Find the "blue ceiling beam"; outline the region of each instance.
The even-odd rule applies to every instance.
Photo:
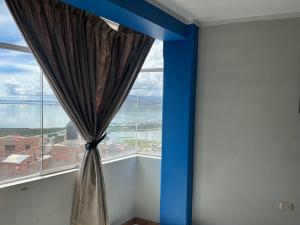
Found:
[[[135,30],[146,34],[154,38],[165,41],[177,40],[181,40],[187,37],[187,26],[183,23],[161,10],[145,1],[138,0],[60,0],[66,3],[82,9],[115,22],[131,28]]]

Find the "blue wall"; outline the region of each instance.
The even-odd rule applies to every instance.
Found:
[[[198,28],[193,24],[188,27],[188,38],[178,41],[168,41],[164,42],[164,79],[163,102],[163,141],[161,179],[161,210],[160,221],[162,225],[172,224],[177,225],[191,224],[192,202],[193,155],[194,145],[194,135],[195,101],[197,66],[198,38]]]

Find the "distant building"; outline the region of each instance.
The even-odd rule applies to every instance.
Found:
[[[43,156],[41,150],[41,135],[27,137],[16,135],[9,135],[4,137],[0,137],[0,180],[8,178],[12,179],[21,176],[30,175],[34,173],[39,173],[41,168],[41,161],[43,157],[43,169],[49,169],[61,166],[77,164],[81,160],[83,147],[79,144],[80,136],[75,128],[69,122],[68,127],[68,134],[65,134],[65,141],[68,142],[54,143],[47,136],[44,141]]]
[[[75,146],[79,144],[79,136],[78,131],[77,129],[71,121],[67,124],[66,129],[65,142],[66,144],[71,146]]]
[[[25,137],[16,135],[8,135],[10,136],[1,137],[0,140],[0,158],[3,158],[8,156],[12,154],[21,154],[38,155],[40,151],[40,147],[41,141],[40,136]]]
[[[66,129],[66,139],[69,140],[77,140],[78,138],[78,133],[77,129],[71,121],[67,124]]]

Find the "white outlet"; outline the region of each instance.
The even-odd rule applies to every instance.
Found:
[[[280,210],[287,211],[292,211],[294,207],[292,202],[280,202],[279,206]]]

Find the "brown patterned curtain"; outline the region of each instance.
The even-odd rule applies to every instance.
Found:
[[[43,70],[50,85],[65,110],[83,137],[87,142],[86,149],[79,175],[78,183],[74,199],[72,218],[72,225],[109,225],[107,212],[104,181],[100,155],[96,145],[103,139],[106,129],[127,96],[145,60],[154,40],[140,33],[121,27],[116,31],[109,27],[101,18],[56,0],[5,0],[28,44]]]

